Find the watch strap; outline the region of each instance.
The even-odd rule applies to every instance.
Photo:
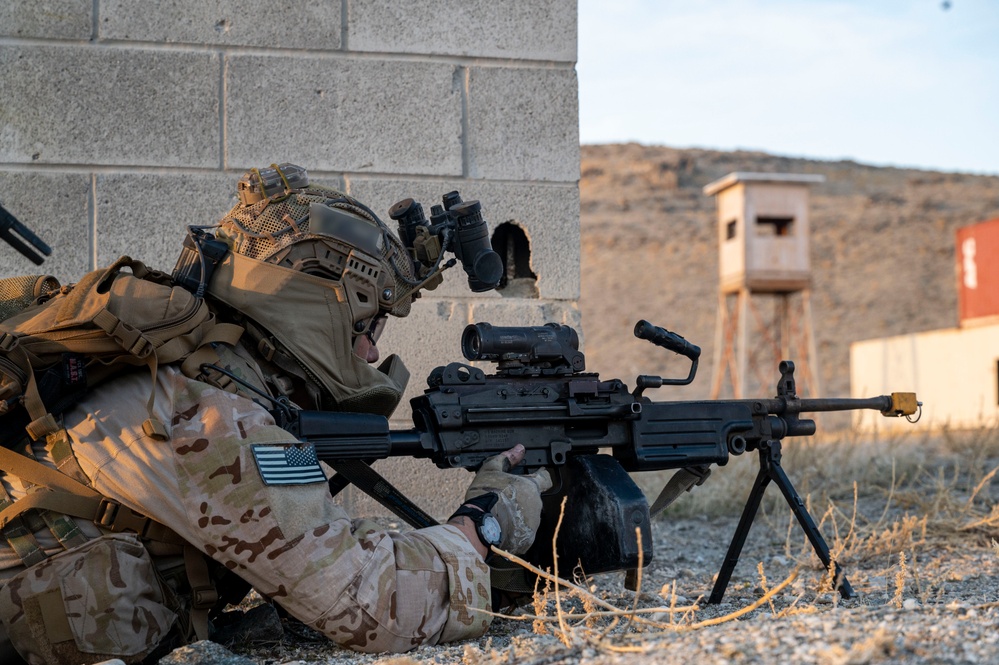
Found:
[[[452,517],[460,515],[473,515],[474,513],[461,512],[470,506],[474,506],[480,509],[483,514],[491,511],[498,501],[498,495],[494,492],[489,492],[473,498],[465,500],[460,508],[455,513]]]
[[[450,521],[457,517],[465,516],[470,518],[476,527],[476,534],[481,542],[488,549],[491,545],[481,533],[481,529],[484,519],[487,515],[491,515],[491,509],[498,501],[498,496],[495,492],[490,492],[467,500],[447,519]]]

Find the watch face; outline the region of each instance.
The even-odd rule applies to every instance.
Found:
[[[501,527],[497,519],[491,513],[486,513],[483,517],[481,523],[478,528],[479,535],[484,540],[487,545],[499,545],[501,541],[502,533]]]

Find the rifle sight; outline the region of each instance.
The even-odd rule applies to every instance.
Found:
[[[585,367],[585,357],[578,349],[579,343],[578,335],[573,328],[553,323],[532,327],[498,327],[485,322],[467,326],[462,335],[461,345],[464,356],[470,361],[481,360],[497,363],[498,373],[502,375],[557,375],[581,372]]]

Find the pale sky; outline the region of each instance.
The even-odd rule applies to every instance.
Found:
[[[775,154],[823,159],[853,159],[864,163],[999,175],[999,0],[948,0],[904,0],[579,0],[579,52],[580,138],[582,143],[636,142],[677,147],[761,150]]]

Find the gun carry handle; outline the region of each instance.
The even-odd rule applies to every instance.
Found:
[[[647,340],[661,347],[686,357],[692,361],[697,361],[702,350],[696,345],[692,344],[676,333],[667,330],[661,327],[656,326],[645,320],[640,320],[635,327],[634,333],[636,337]]]
[[[690,343],[681,336],[665,329],[654,325],[645,320],[641,320],[635,326],[634,333],[636,337],[647,340],[661,347],[688,358],[692,363],[688,376],[683,379],[670,379],[654,376],[643,375],[638,377],[636,389],[633,393],[637,400],[646,388],[656,388],[666,385],[687,385],[692,382],[696,374],[699,358],[701,351],[700,347]]]

